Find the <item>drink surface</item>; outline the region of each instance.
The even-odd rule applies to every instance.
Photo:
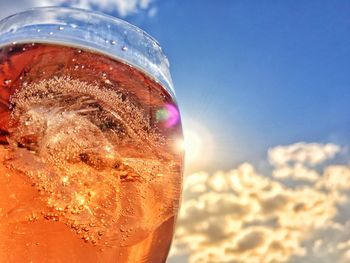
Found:
[[[7,46],[0,49],[0,262],[165,262],[173,234],[174,222],[178,208],[181,185],[182,155],[175,143],[181,138],[181,126],[177,106],[165,89],[136,68],[104,55],[73,47],[51,44],[30,43]]]

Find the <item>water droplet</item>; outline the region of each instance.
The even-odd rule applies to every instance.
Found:
[[[82,50],[80,50],[76,51],[80,54],[82,53]]]
[[[111,41],[112,46],[113,45],[116,45],[116,41],[112,40],[114,41]]]
[[[123,46],[122,49],[122,51],[127,51],[129,49],[125,46]]]
[[[108,75],[106,73],[102,73],[102,76],[105,77]]]
[[[22,51],[26,51],[26,50],[25,46],[23,49],[22,47]]]
[[[59,31],[63,31],[64,29],[64,27],[63,26],[59,26],[58,29]]]
[[[53,35],[55,33],[51,32],[50,31],[49,35]]]
[[[41,29],[37,29],[38,34],[40,31],[41,33]]]
[[[75,62],[77,60],[74,58],[73,57],[72,62]]]
[[[12,45],[16,45],[18,43],[14,41],[13,43],[12,41]]]

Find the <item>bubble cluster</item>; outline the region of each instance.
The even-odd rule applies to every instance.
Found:
[[[122,186],[123,182],[138,181],[136,195],[147,196],[151,191],[147,184],[154,177],[166,172],[159,161],[146,161],[139,158],[124,156],[137,156],[141,153],[150,156],[157,156],[159,147],[163,139],[150,126],[148,122],[149,116],[121,94],[68,77],[55,77],[48,80],[44,80],[25,86],[11,97],[12,109],[10,135],[8,139],[12,150],[6,164],[10,168],[27,175],[41,194],[42,198],[51,210],[42,214],[44,219],[63,222],[79,235],[84,241],[96,244],[105,237],[116,240],[120,234],[124,239],[129,235],[129,231],[119,231],[117,237],[112,229],[118,229],[122,214],[134,213],[137,198],[127,202],[122,203],[123,188],[130,190],[130,186]]]

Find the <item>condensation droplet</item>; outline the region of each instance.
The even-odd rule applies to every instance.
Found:
[[[122,49],[122,51],[127,51],[129,49],[125,46],[123,46]]]
[[[41,29],[37,29],[38,34],[40,31],[41,33]]]
[[[116,45],[116,41],[112,40],[114,41],[111,41],[112,46],[113,45]]]
[[[53,35],[54,33],[53,32],[49,32],[49,35]]]
[[[63,26],[59,26],[58,29],[59,31],[63,31],[64,29],[64,27]]]

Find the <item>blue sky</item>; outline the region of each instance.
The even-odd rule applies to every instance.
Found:
[[[267,148],[279,144],[287,144],[299,141],[313,141],[347,143],[350,133],[350,109],[348,105],[350,98],[350,47],[350,3],[346,1],[269,1],[201,1],[163,1],[158,2],[158,14],[153,18],[139,24],[157,38],[170,58],[173,77],[179,101],[184,115],[188,115],[209,127],[214,134],[217,154],[222,158],[222,164],[216,159],[213,165],[228,166],[243,160],[257,160],[263,156]]]
[[[173,80],[184,123],[185,130],[194,130],[201,141],[197,158],[189,163],[184,181],[183,203],[172,253],[169,263],[299,262],[350,262],[349,206],[350,202],[350,105],[350,2],[343,0],[274,1],[270,0],[245,1],[241,0],[101,0],[81,1],[75,3],[96,8],[137,25],[152,35],[159,41],[170,61]],[[39,0],[1,1],[0,17],[37,4]],[[65,2],[61,0],[46,0],[39,3],[54,4]]]

